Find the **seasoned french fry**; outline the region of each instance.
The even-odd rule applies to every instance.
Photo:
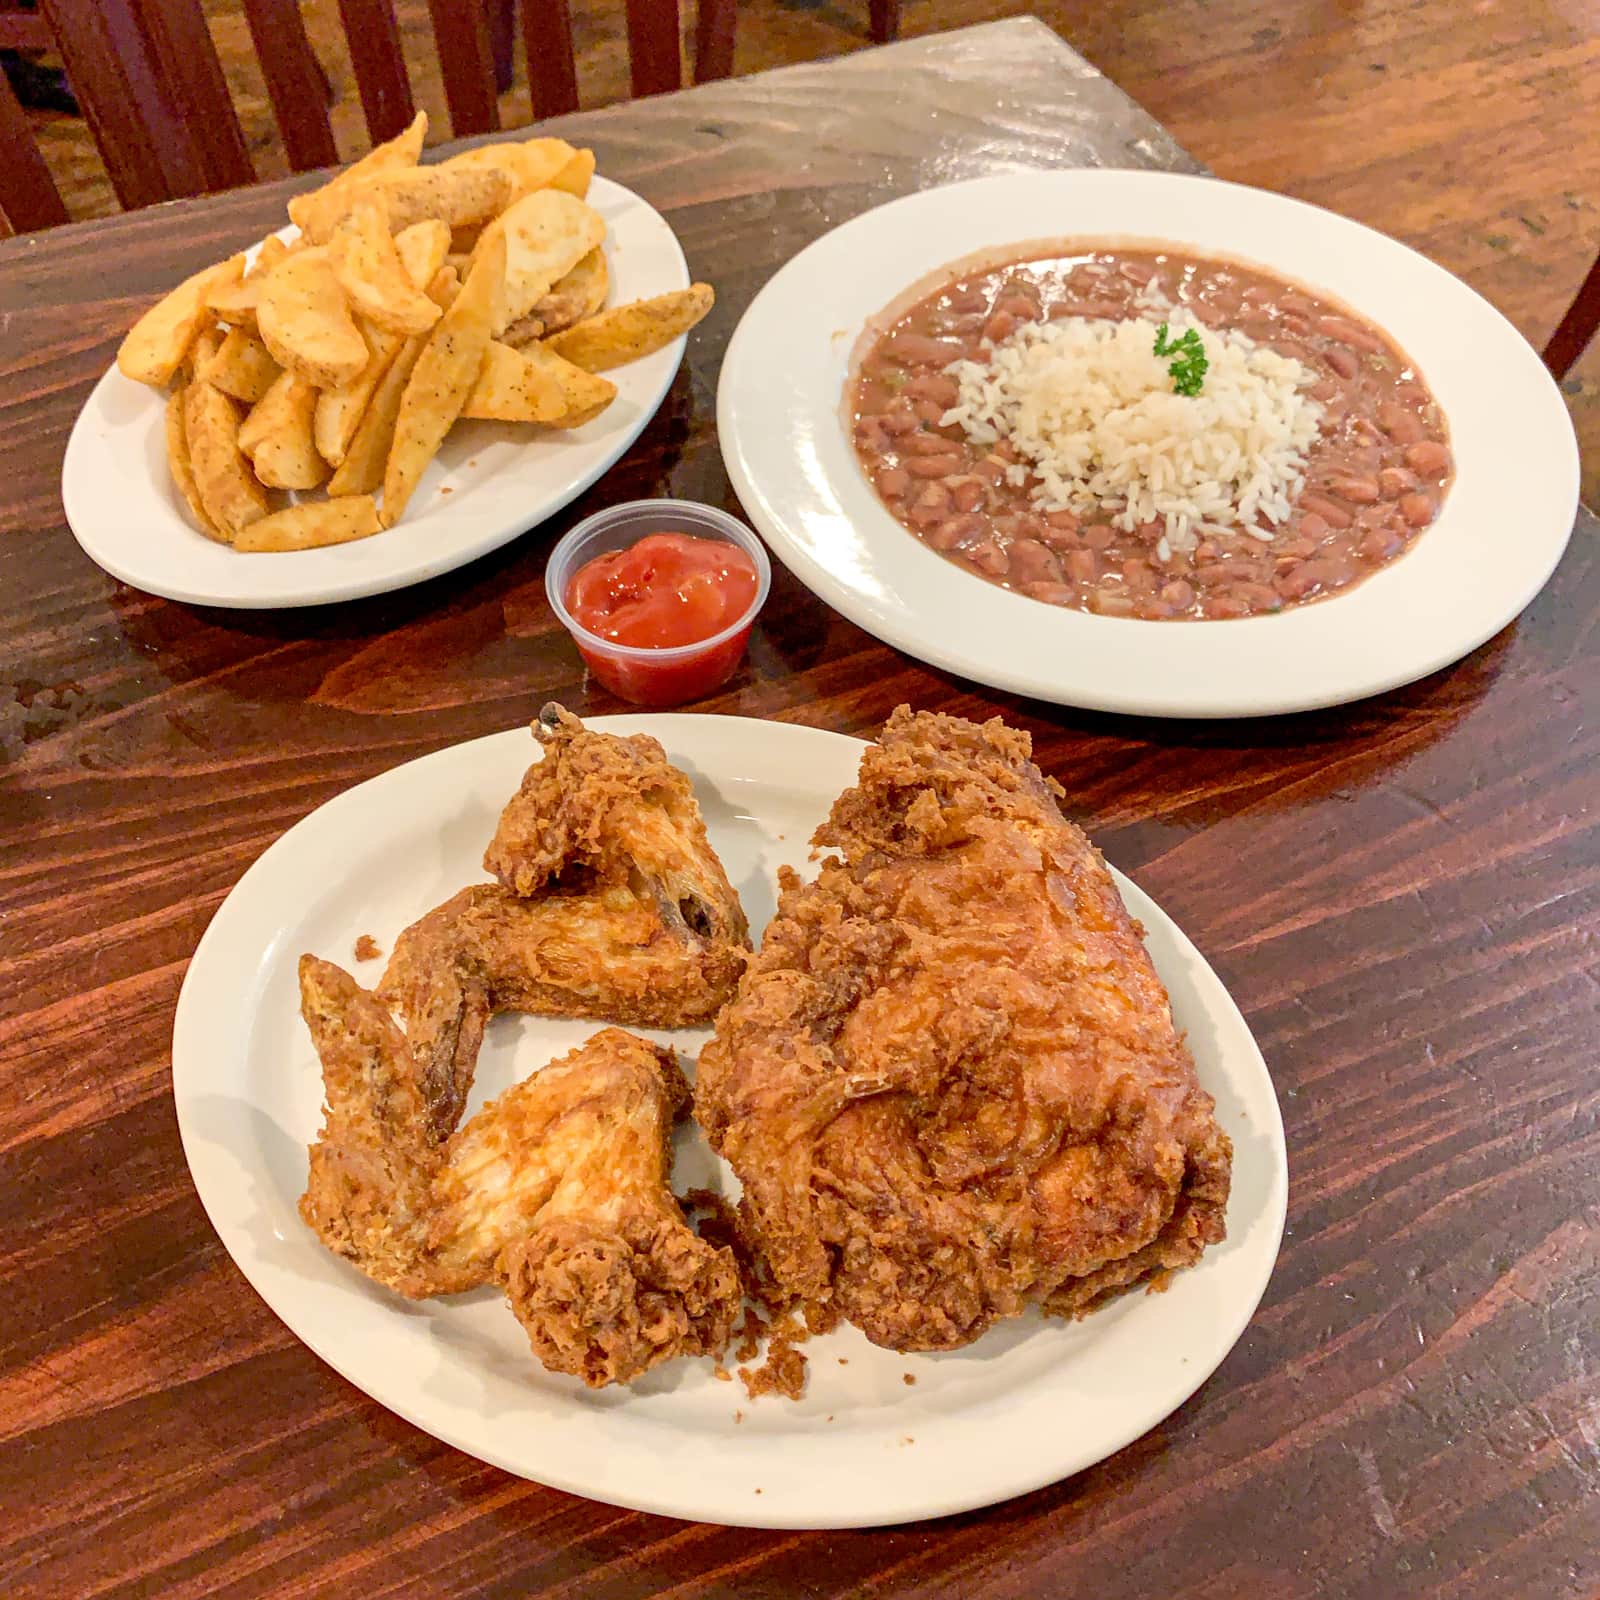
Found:
[[[375,500],[364,493],[298,503],[263,518],[240,532],[233,543],[236,550],[250,553],[309,549],[366,538],[382,530]]]
[[[546,342],[546,347],[587,371],[598,372],[628,363],[660,350],[697,324],[710,310],[715,298],[709,285],[695,284],[686,289],[605,310],[570,327]]]
[[[258,337],[243,329],[233,327],[222,340],[217,350],[203,365],[197,364],[197,376],[212,383],[237,400],[252,405],[261,400],[281,372],[280,366]]]
[[[192,381],[214,360],[220,350],[225,334],[215,326],[204,328],[196,338],[180,370],[185,381]]]
[[[503,237],[506,247],[506,277],[502,318],[495,328],[496,337],[523,316],[604,239],[605,225],[599,214],[578,199],[557,189],[544,189],[532,193],[509,208],[485,229],[474,254],[477,258],[491,239]]]
[[[553,285],[550,292],[537,302],[527,315],[510,324],[503,335],[503,342],[514,348],[521,348],[541,338],[549,337],[598,312],[603,308],[609,288],[609,273],[603,248],[597,246],[567,274]]]
[[[290,245],[275,233],[265,236],[258,247],[257,255],[245,273],[245,281],[257,277],[262,277],[290,253]]]
[[[379,205],[369,199],[358,202],[336,228],[329,249],[334,272],[352,307],[377,325],[405,335],[427,331],[439,319],[439,308],[409,276]]]
[[[335,210],[325,198],[381,174],[415,167],[420,157],[428,125],[427,113],[419,112],[408,127],[392,139],[377,146],[365,156],[341,171],[320,188],[292,198],[288,203],[289,218],[304,232],[308,232],[302,213],[320,214],[323,210]]]
[[[443,264],[451,247],[452,231],[448,224],[438,219],[426,219],[403,228],[394,235],[394,244],[411,283],[424,290]]]
[[[484,221],[503,210],[513,191],[505,173],[493,168],[453,168],[430,166],[387,173],[329,191],[320,191],[295,219],[315,245],[326,243],[344,216],[363,199],[382,205],[391,233],[427,218],[441,219],[453,227]]]
[[[237,283],[243,273],[245,257],[241,254],[194,274],[162,298],[139,318],[120,345],[116,364],[126,377],[157,387],[167,386],[182,364],[195,340],[210,319],[207,303],[208,294],[226,284]]]
[[[530,423],[553,423],[571,408],[559,370],[560,360],[537,346],[525,353],[491,340],[481,368],[461,413],[464,417]]]
[[[596,162],[593,151],[589,149],[578,149],[551,181],[551,186],[581,198],[586,196],[595,172]]]
[[[313,421],[318,395],[316,388],[291,372],[284,372],[252,410],[239,429],[239,448],[251,458],[256,478],[269,487],[306,490],[319,486],[329,476],[329,467],[314,445]]]
[[[267,492],[256,478],[239,446],[240,413],[236,401],[205,381],[187,383],[184,390],[184,432],[197,493],[206,515],[230,543],[243,528],[267,515],[270,508]]]
[[[428,335],[417,335],[405,340],[375,388],[328,486],[329,495],[370,493],[381,487],[398,417],[400,403],[411,374],[427,342]],[[447,267],[436,273],[427,291],[444,310],[452,303],[461,286],[453,270]]]
[[[505,142],[481,146],[459,153],[440,165],[453,168],[491,168],[503,172],[512,185],[512,201],[537,189],[549,186],[568,165],[577,152],[564,139],[536,138],[523,141]]]
[[[174,481],[196,527],[209,538],[221,543],[227,543],[228,539],[207,514],[199,495],[188,448],[185,421],[185,384],[179,384],[168,396],[165,414],[165,435],[169,467]]]
[[[402,396],[392,445],[385,470],[382,516],[385,527],[393,526],[405,509],[425,469],[458,416],[481,367],[502,298],[506,253],[503,236],[489,241],[479,255],[465,284],[428,338]]]
[[[352,381],[370,360],[367,344],[353,318],[326,249],[317,248],[290,255],[267,274],[257,310],[257,326],[263,342],[281,365],[316,385],[334,387]]]

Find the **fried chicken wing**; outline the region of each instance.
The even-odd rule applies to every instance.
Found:
[[[671,1356],[719,1353],[726,1344],[741,1296],[734,1256],[693,1233],[669,1187],[671,1126],[688,1110],[690,1091],[671,1052],[612,1027],[485,1105],[465,1126],[441,1139],[419,1083],[417,1059],[380,1002],[339,968],[308,955],[301,962],[302,1009],[323,1064],[326,1105],[323,1132],[310,1151],[310,1175],[300,1214],[328,1247],[386,1286],[414,1298],[500,1284],[542,1363],[594,1386],[629,1381]]]
[[[786,873],[778,913],[700,1059],[696,1113],[743,1183],[745,1219],[779,1286],[795,1298],[827,1302],[881,1345],[900,1350],[956,1348],[1029,1305],[1076,1317],[1135,1283],[1156,1287],[1223,1236],[1232,1152],[1172,1019],[1167,997],[1098,851],[1056,808],[1057,788],[1034,767],[1025,733],[899,709],[812,843],[838,852],[809,886]]]

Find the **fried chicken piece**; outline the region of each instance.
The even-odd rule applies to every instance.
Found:
[[[786,872],[778,912],[700,1060],[696,1109],[712,1141],[743,1181],[745,1218],[781,1289],[792,1296],[829,1303],[880,1345],[901,1351],[957,1348],[1033,1303],[1053,1314],[1079,1316],[1135,1283],[1157,1287],[1223,1237],[1232,1152],[1172,1019],[1168,999],[1098,851],[1056,808],[1057,788],[1034,767],[1025,733],[900,708],[863,758],[858,784],[841,795],[812,843],[838,851],[810,886]]]
[[[308,956],[301,961],[302,1008],[324,1066],[325,1128],[310,1153],[310,1176],[300,1213],[328,1247],[383,1284],[413,1298],[500,1283],[542,1363],[595,1386],[631,1380],[673,1355],[721,1354],[742,1296],[733,1252],[702,1240],[690,1229],[669,1187],[671,1126],[689,1108],[690,1090],[671,1052],[611,1027],[486,1105],[448,1140],[437,1139],[407,1042],[377,999],[334,965]]]
[[[595,733],[554,702],[543,708],[533,730],[545,749],[506,808],[484,861],[502,882],[468,887],[409,927],[397,941],[377,993],[403,1017],[435,1129],[453,1127],[465,1102],[488,1017],[506,1009],[661,1028],[703,1026],[731,996],[749,952],[748,927],[737,896],[710,845],[693,791],[653,738]]]

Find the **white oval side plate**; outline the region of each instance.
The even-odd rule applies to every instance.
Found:
[[[297,957],[314,950],[375,983],[382,963],[355,964],[351,945],[364,932],[388,950],[404,925],[481,873],[482,848],[537,747],[524,729],[447,748],[350,789],[296,825],[248,870],[217,913],[192,959],[178,1006],[173,1045],[174,1095],[185,1150],[204,1208],[243,1273],[303,1342],[355,1384],[427,1432],[505,1470],[601,1501],[694,1520],[771,1527],[844,1527],[896,1523],[986,1505],[1058,1480],[1107,1456],[1157,1424],[1200,1386],[1238,1339],[1265,1289],[1281,1239],[1287,1188],[1284,1136],[1272,1084],[1245,1022],[1197,950],[1148,898],[1119,877],[1236,1152],[1227,1239],[1160,1294],[1135,1293],[1076,1325],[1030,1316],[998,1327],[968,1349],[943,1355],[894,1355],[847,1327],[804,1346],[811,1368],[805,1399],[748,1401],[741,1384],[716,1380],[709,1360],[671,1362],[630,1388],[593,1391],[540,1367],[502,1296],[488,1290],[446,1301],[403,1302],[327,1252],[296,1215],[311,1141],[320,1127],[321,1072],[298,1012]],[[597,729],[653,733],[693,781],[712,837],[758,934],[772,913],[779,864],[806,869],[808,835],[855,776],[862,744],[838,734],[732,717],[663,715],[595,718]],[[491,1024],[472,1101],[475,1106],[587,1037],[599,1025],[506,1015]],[[730,1183],[692,1123],[680,1129],[674,1187]],[[658,1033],[688,1059],[707,1035]]]
[[[806,248],[771,279],[740,321],[723,364],[718,397],[719,434],[728,471],[744,508],[777,555],[818,595],[866,630],[908,654],[981,683],[1059,703],[1114,712],[1200,718],[1291,712],[1350,701],[1410,682],[1461,658],[1513,619],[1543,586],[1565,550],[1576,512],[1580,469],[1573,427],[1558,389],[1532,349],[1495,309],[1442,268],[1376,231],[1302,202],[1209,178],[1141,171],[1022,172],[951,185],[899,200],[851,220]],[[1335,296],[1387,331],[1420,369],[1449,419],[1458,474],[1438,520],[1402,558],[1344,594],[1272,616],[1221,622],[1152,622],[1105,618],[1049,606],[982,581],[929,550],[891,516],[862,475],[840,414],[853,346],[870,317],[945,263],[997,247],[1058,238],[1162,240],[1194,252],[1237,257]]]
[[[612,371],[619,395],[602,415],[574,431],[538,430],[488,422],[459,422],[426,472],[405,516],[395,528],[357,542],[308,551],[241,555],[206,538],[189,524],[164,458],[164,394],[123,377],[114,364],[99,381],[75,423],[64,459],[62,493],[69,526],[87,555],[112,575],[144,591],[189,603],[251,609],[305,606],[392,591],[437,576],[502,546],[560,510],[597,481],[631,445],[659,407],[680,364],[686,340],[681,338],[651,356]],[[650,205],[622,186],[596,176],[587,199],[606,220],[611,305],[685,288],[690,280],[681,249],[669,225]]]

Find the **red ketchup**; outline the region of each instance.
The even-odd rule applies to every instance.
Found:
[[[574,573],[564,597],[568,611],[583,628],[600,639],[644,654],[611,654],[578,638],[578,649],[596,678],[618,695],[642,705],[670,705],[707,694],[727,681],[743,657],[750,630],[750,621],[725,638],[717,637],[749,613],[759,585],[754,561],[736,544],[679,533],[650,533],[626,549],[592,558]],[[705,640],[706,650],[688,649]]]

